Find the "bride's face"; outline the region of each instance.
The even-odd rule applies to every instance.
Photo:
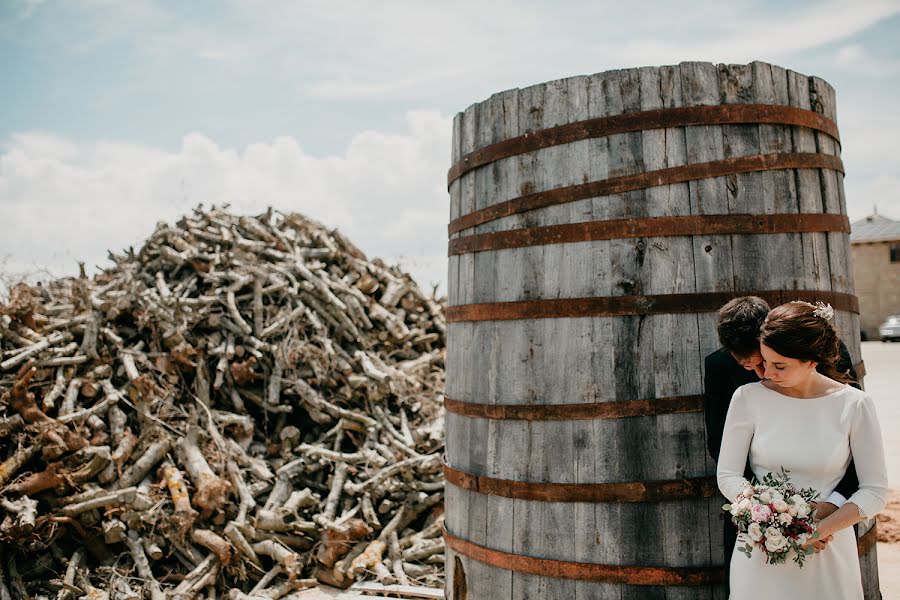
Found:
[[[782,387],[789,388],[804,384],[815,372],[817,363],[783,356],[779,354],[764,344],[761,344],[761,351],[765,373],[765,378]]]

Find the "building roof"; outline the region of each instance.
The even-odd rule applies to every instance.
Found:
[[[900,241],[900,221],[896,221],[876,213],[868,216],[851,224],[851,232],[850,239],[851,243],[864,242],[887,241]]]

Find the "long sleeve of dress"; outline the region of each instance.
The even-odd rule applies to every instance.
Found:
[[[717,478],[718,486],[723,495],[730,501],[734,501],[737,496],[749,483],[744,476],[744,471],[748,456],[750,445],[754,432],[754,421],[750,405],[742,392],[743,386],[735,391],[730,404],[726,419],[722,437],[722,442],[717,465]]]
[[[888,499],[888,482],[881,429],[872,399],[867,394],[856,404],[850,431],[850,446],[859,482],[859,489],[847,500],[857,505],[862,516],[870,519],[884,509]]]

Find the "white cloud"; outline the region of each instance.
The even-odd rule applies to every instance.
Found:
[[[840,47],[835,56],[835,62],[841,66],[850,66],[858,64],[866,59],[866,53],[864,47],[860,44],[848,44]]]
[[[609,49],[615,60],[628,64],[643,63],[651,64],[670,61],[672,56],[682,60],[710,60],[718,62],[743,62],[761,59],[767,60],[782,59],[795,53],[816,48],[845,39],[875,24],[900,12],[900,4],[894,0],[878,0],[867,2],[838,1],[813,3],[810,9],[792,10],[787,5],[784,11],[772,11],[764,15],[751,5],[735,11],[732,19],[720,21],[705,36],[702,29],[693,28],[690,37],[662,36],[652,39],[635,39]]]
[[[307,83],[300,87],[311,96],[336,98],[421,97],[436,89],[450,94],[461,88],[487,94],[506,87],[612,68],[697,60],[720,62],[746,62],[759,59],[789,62],[796,54],[842,41],[900,12],[897,0],[836,0],[785,6],[778,10],[763,11],[756,3],[700,0],[687,9],[680,3],[646,1],[638,12],[632,6],[606,2],[530,3],[502,1],[488,3],[464,0],[455,3],[391,2],[372,7],[368,2],[315,3],[273,2],[269,11],[258,11],[256,4],[238,0],[236,6],[249,26],[269,35],[258,37],[259,52],[290,66],[290,74],[302,73]],[[314,51],[321,59],[310,66],[309,53]]]
[[[45,268],[57,275],[77,273],[77,261],[104,265],[107,251],[140,245],[159,220],[173,221],[199,204],[229,204],[236,213],[261,213],[269,205],[285,211],[298,211],[343,231],[369,255],[404,262],[423,285],[445,279],[447,195],[441,184],[448,165],[451,120],[434,111],[413,111],[407,114],[408,131],[400,135],[369,131],[356,136],[341,156],[316,157],[308,153],[290,136],[251,145],[241,151],[220,147],[215,141],[196,132],[185,137],[178,152],[168,152],[134,144],[109,142],[81,145],[40,134],[15,134],[0,157],[0,222],[5,223],[5,234],[0,241],[0,268],[20,273]]]
[[[25,135],[21,134],[12,134],[11,139],[11,146],[36,159],[57,160],[63,161],[73,159],[78,153],[78,147],[72,142],[56,134],[39,132],[31,132]]]
[[[840,47],[834,54],[834,63],[839,67],[858,76],[863,75],[880,81],[884,81],[900,72],[900,60],[875,56],[868,52],[862,44],[849,44]]]

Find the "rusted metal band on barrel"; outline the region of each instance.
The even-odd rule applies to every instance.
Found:
[[[878,536],[877,529],[877,520],[869,530],[862,537],[858,538],[857,543],[858,555],[863,556],[868,552],[876,545]]]
[[[467,154],[448,171],[448,186],[467,172],[495,161],[550,147],[588,139],[655,129],[701,125],[746,124],[761,124],[799,126],[824,132],[839,141],[838,128],[834,122],[815,112],[794,107],[752,104],[668,108],[604,117],[571,123],[532,132],[496,143]]]
[[[464,402],[448,398],[444,398],[444,406],[447,411],[467,417],[502,420],[547,421],[605,419],[650,416],[668,414],[703,412],[703,396],[693,395],[628,401],[572,404],[540,405],[513,404],[509,405],[492,405]]]
[[[729,300],[739,296],[757,296],[763,298],[773,307],[796,299],[809,302],[822,301],[831,304],[835,310],[859,313],[858,299],[854,295],[830,291],[804,290],[770,290],[763,291],[719,292],[633,296],[613,296],[563,299],[551,299],[460,305],[447,307],[445,315],[448,322],[493,321],[528,319],[594,317],[697,313],[714,312]]]
[[[446,482],[459,488],[487,495],[542,502],[630,503],[663,501],[682,498],[709,498],[719,494],[715,477],[672,480],[611,483],[552,483],[509,480],[480,476],[457,470],[444,463],[444,473]]]
[[[598,582],[650,586],[700,586],[721,583],[724,579],[724,570],[720,567],[665,567],[609,565],[563,561],[518,555],[488,548],[453,535],[445,527],[443,532],[446,546],[456,553],[492,567],[521,573],[525,573],[548,577]]]
[[[849,218],[843,214],[813,214],[723,215],[695,215],[687,216],[608,220],[556,225],[471,235],[449,240],[448,252],[450,256],[476,252],[533,246],[643,237],[664,237],[698,235],[725,235],[827,232],[850,233]]]
[[[778,153],[724,159],[715,161],[685,165],[613,178],[529,194],[474,211],[451,221],[447,231],[451,235],[472,227],[505,217],[555,205],[591,198],[702,179],[771,170],[824,168],[844,173],[843,164],[838,156],[815,153]]]

